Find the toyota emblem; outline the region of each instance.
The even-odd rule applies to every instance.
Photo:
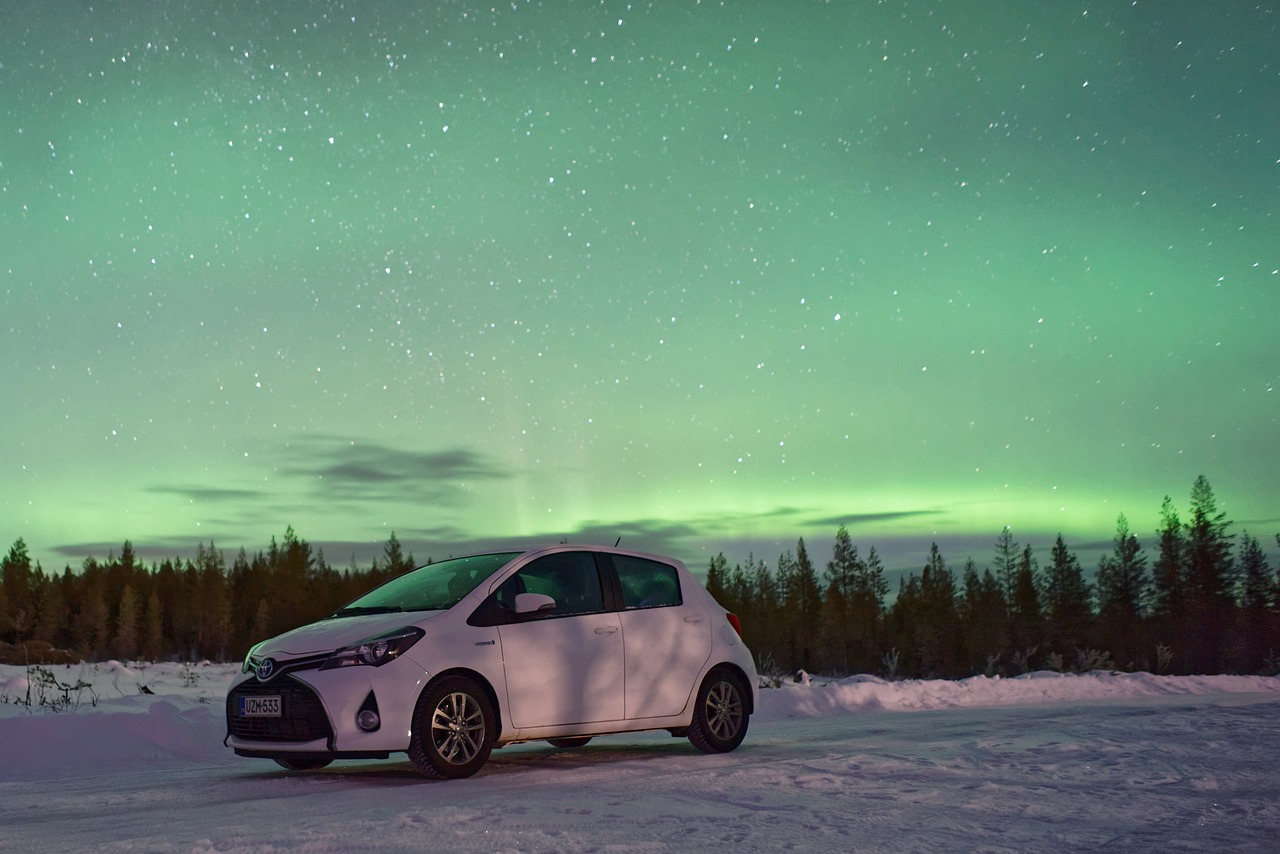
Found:
[[[257,678],[261,681],[267,681],[273,674],[275,670],[276,664],[272,658],[266,658],[257,665],[256,672]]]

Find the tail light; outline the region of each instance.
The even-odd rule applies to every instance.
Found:
[[[742,636],[742,628],[738,616],[732,613],[726,612],[726,617],[729,623],[738,634],[741,639]]]

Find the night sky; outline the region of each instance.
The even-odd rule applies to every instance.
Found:
[[[801,536],[823,563],[838,525],[894,568],[918,569],[932,540],[952,565],[989,562],[1000,530],[1045,550],[1060,531],[1091,573],[1122,512],[1150,552],[1164,495],[1185,511],[1194,477],[1205,474],[1227,516],[1274,552],[1280,524],[1280,7],[1270,2],[776,2],[49,2],[30,0],[0,7],[0,548],[21,537],[48,571],[118,550],[127,538],[144,557],[193,556],[198,543],[260,551],[291,526],[338,568],[370,562],[392,531],[422,561],[518,540],[614,543],[675,555],[700,570],[714,553],[773,562]]]

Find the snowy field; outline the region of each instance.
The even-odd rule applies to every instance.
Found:
[[[417,776],[402,755],[382,762],[347,762],[314,773],[290,774],[268,761],[238,758],[223,746],[222,698],[235,666],[109,664],[51,668],[59,684],[92,686],[67,692],[45,685],[46,699],[76,708],[56,713],[15,703],[28,697],[25,667],[0,667],[0,851],[259,852],[436,851],[682,852],[699,848],[741,851],[1280,851],[1280,679],[1260,677],[1158,677],[1146,674],[1070,676],[1036,674],[1022,679],[882,682],[868,677],[766,690],[744,746],[732,754],[709,756],[664,733],[603,738],[572,752],[533,743],[499,750],[477,777],[437,783]]]

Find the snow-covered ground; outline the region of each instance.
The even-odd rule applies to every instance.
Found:
[[[300,851],[684,851],[698,848],[743,851],[1278,851],[1280,844],[1280,679],[1260,677],[1166,677],[1132,674],[893,682],[866,677],[766,690],[744,746],[731,754],[708,756],[663,733],[602,738],[571,752],[535,743],[503,749],[472,779],[439,783],[419,778],[404,759],[340,763],[317,773],[289,774],[268,761],[237,758],[223,746],[222,698],[235,666],[111,663],[50,668],[59,684],[92,686],[70,692],[45,684],[46,700],[76,707],[58,713],[14,703],[27,698],[27,669],[0,665],[0,844],[1,851]]]

